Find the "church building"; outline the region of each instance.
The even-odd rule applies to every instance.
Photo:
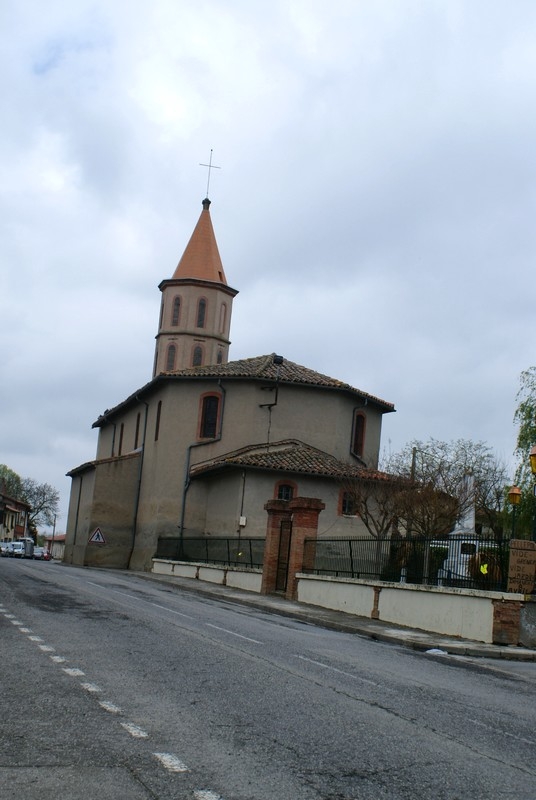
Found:
[[[377,473],[383,414],[394,411],[393,404],[292,361],[285,354],[270,353],[229,362],[232,303],[238,291],[228,285],[212,225],[209,199],[204,199],[199,220],[172,277],[160,282],[161,302],[152,379],[112,409],[105,410],[92,425],[99,430],[96,458],[69,471],[72,480],[64,558],[70,564],[150,570],[160,542],[168,539],[182,542],[199,537],[265,537],[267,521],[265,504],[273,499],[318,498],[324,505],[317,534],[331,537],[367,536],[366,528],[348,505],[344,487],[348,479],[373,478]]]

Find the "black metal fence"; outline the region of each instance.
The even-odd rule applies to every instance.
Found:
[[[211,537],[185,538],[181,540],[179,537],[169,538],[160,537],[158,543],[155,558],[218,564],[233,566],[255,567],[262,568],[263,562],[265,538],[245,538],[239,537],[229,538]]]
[[[475,536],[465,535],[442,540],[417,538],[389,539],[377,540],[368,538],[356,539],[307,539],[304,544],[304,572],[315,574],[416,584],[449,586],[504,591],[506,587],[508,572],[509,540],[483,539]]]

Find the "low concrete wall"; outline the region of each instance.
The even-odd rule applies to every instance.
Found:
[[[191,562],[180,562],[163,559],[153,559],[152,572],[156,574],[190,578],[249,591],[260,593],[262,580],[262,571],[258,569],[248,569],[237,567],[229,567]]]
[[[298,573],[297,578],[297,601],[304,603],[425,631],[488,643],[536,645],[536,603],[526,603],[523,595],[463,589],[349,579]],[[153,559],[153,573],[194,579],[260,593],[262,582],[262,570],[159,559]],[[506,633],[508,626],[513,629]]]
[[[383,583],[299,574],[298,579],[298,601],[309,604],[341,611],[417,629],[489,643],[494,643],[494,601],[506,604],[523,602],[523,595],[439,587],[431,587],[408,584]]]

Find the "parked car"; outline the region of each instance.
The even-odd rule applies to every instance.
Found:
[[[0,555],[3,556],[7,556],[8,554],[8,550],[11,543],[9,541],[5,540],[0,542]]]
[[[8,552],[8,556],[13,557],[24,558],[26,554],[26,547],[24,541],[15,541],[10,544]]]
[[[33,558],[37,560],[43,560],[45,551],[43,547],[41,546],[35,546],[34,549]]]

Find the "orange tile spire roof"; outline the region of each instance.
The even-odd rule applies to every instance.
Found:
[[[226,279],[213,228],[209,210],[210,200],[206,197],[202,202],[203,208],[200,217],[189,241],[173,275],[173,280],[180,279],[194,279],[205,280],[227,285]]]

